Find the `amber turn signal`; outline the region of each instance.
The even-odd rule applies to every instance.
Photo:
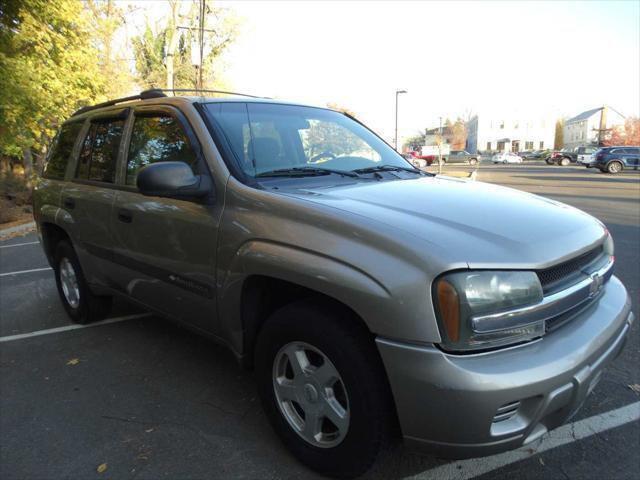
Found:
[[[460,331],[460,311],[458,293],[450,283],[445,280],[439,280],[437,288],[438,305],[443,324],[445,328],[449,340],[455,342],[459,341]]]

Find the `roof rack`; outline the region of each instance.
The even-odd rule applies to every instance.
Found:
[[[106,107],[133,100],[142,100],[155,98],[168,97],[164,92],[171,92],[175,94],[175,92],[192,92],[215,93],[240,96],[252,98],[269,98],[235,92],[218,90],[198,89],[161,89],[155,88],[143,91],[139,94],[103,102],[95,105],[82,107],[73,113],[72,117],[86,112]]]
[[[263,97],[254,95],[246,94],[235,92],[218,90],[200,89],[190,89],[183,88],[179,89],[158,89],[150,90],[148,91],[161,92],[192,92],[215,93],[240,96],[252,98],[269,98],[267,97]]]
[[[100,103],[95,105],[82,107],[75,112],[71,115],[74,116],[90,111],[101,108],[115,105],[121,103],[133,100],[166,97],[166,95],[159,89],[149,89],[151,90],[146,90],[137,95],[130,96],[112,100]]]

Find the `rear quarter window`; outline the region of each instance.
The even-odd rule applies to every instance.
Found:
[[[44,168],[43,173],[43,178],[54,179],[64,179],[67,166],[69,162],[76,139],[82,127],[82,122],[76,122],[63,125],[60,130],[54,141],[51,152]]]

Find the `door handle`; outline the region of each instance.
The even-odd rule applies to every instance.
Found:
[[[75,203],[75,199],[74,199],[70,197],[66,197],[63,202],[64,207],[68,209],[74,209],[76,204]]]
[[[117,217],[118,215],[118,220],[124,223],[131,223],[133,220],[133,214],[130,210],[124,209],[119,209],[118,212]]]

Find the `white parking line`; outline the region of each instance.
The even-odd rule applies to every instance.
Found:
[[[85,328],[87,328],[115,323],[130,320],[138,319],[150,316],[152,313],[144,313],[138,314],[112,318],[101,321],[88,324],[74,324],[65,326],[31,332],[29,333],[0,337],[0,343],[24,339],[43,335],[47,335],[62,332]]]
[[[39,241],[35,241],[33,242],[28,242],[15,244],[5,245],[0,245],[0,249],[5,248],[9,248],[14,247],[32,245],[41,243]]]
[[[538,442],[533,443],[516,450],[483,458],[465,460],[452,462],[421,473],[410,478],[417,480],[435,479],[442,480],[468,480],[516,462],[530,458],[545,451],[571,443],[600,433],[607,430],[640,420],[640,401],[626,406],[562,426],[548,433]]]
[[[42,268],[34,269],[19,271],[3,273],[0,274],[0,277],[16,275],[35,272],[51,270],[53,269],[50,267],[45,267],[47,268]]]

